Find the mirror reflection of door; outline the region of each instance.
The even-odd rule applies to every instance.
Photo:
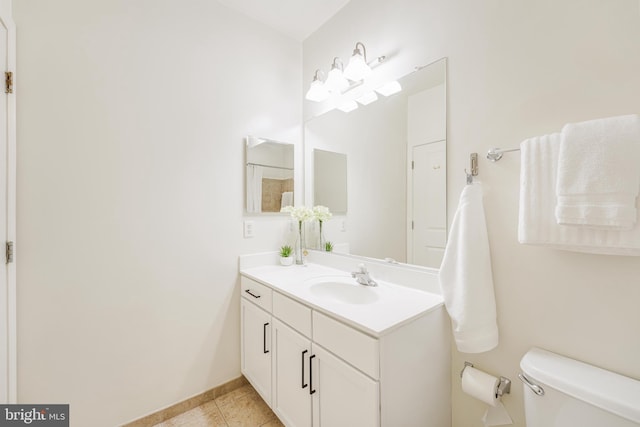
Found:
[[[436,268],[440,266],[446,244],[446,209],[437,208],[446,205],[446,145],[445,140],[416,146],[413,149],[413,168],[412,172],[413,190],[412,196],[413,200],[413,258],[410,263]]]
[[[440,267],[446,244],[446,117],[446,92],[444,83],[410,96],[408,100],[407,129],[409,158],[411,162],[407,209],[409,226],[407,243],[408,263],[436,268]]]

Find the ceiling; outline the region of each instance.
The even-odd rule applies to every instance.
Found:
[[[221,3],[273,28],[299,41],[303,40],[315,31],[351,0],[217,0]]]

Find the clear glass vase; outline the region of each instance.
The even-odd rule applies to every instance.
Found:
[[[295,254],[295,263],[301,266],[304,262],[304,253],[305,249],[304,240],[303,222],[299,220],[298,225],[298,234],[296,239]]]
[[[318,239],[319,243],[319,248],[317,248],[321,251],[325,251],[325,239],[323,233],[323,221],[319,220],[319,235]]]

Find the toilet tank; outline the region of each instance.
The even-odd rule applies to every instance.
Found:
[[[524,401],[527,427],[640,427],[640,381],[537,348],[532,348],[522,359],[520,365],[523,373]],[[539,387],[538,395],[534,390]]]

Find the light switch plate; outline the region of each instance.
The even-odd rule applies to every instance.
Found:
[[[254,237],[254,229],[255,225],[254,221],[245,221],[243,222],[244,228],[244,238],[250,238]]]

